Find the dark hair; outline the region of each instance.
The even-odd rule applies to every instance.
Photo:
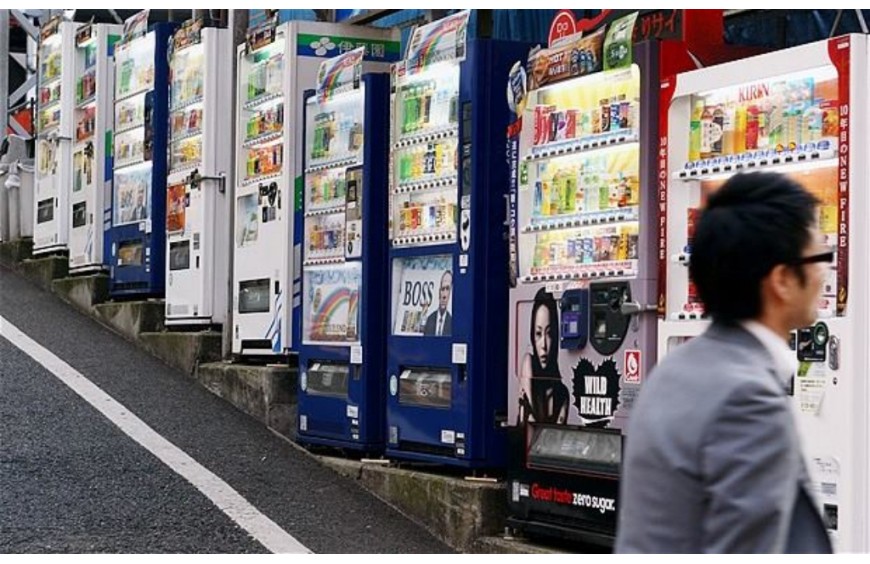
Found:
[[[716,321],[733,322],[757,317],[761,311],[761,282],[779,264],[796,264],[810,241],[810,229],[815,222],[818,200],[797,182],[782,174],[765,172],[734,175],[710,197],[697,225],[691,251],[689,271],[707,313]],[[803,272],[799,267],[797,273],[803,283]]]
[[[559,334],[557,305],[552,293],[548,292],[544,288],[540,288],[535,296],[530,318],[530,340],[533,349],[532,360],[532,377],[551,376],[560,377],[558,366],[558,346]],[[538,359],[538,352],[535,345],[535,319],[537,312],[540,307],[546,307],[550,316],[550,335],[552,344],[547,354],[547,367],[543,368]]]

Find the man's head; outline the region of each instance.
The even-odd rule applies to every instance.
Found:
[[[445,271],[442,275],[439,288],[439,309],[442,313],[446,311],[449,303],[452,286],[452,273],[449,271]]]
[[[817,305],[830,256],[817,226],[816,211],[818,200],[795,181],[784,175],[773,173],[736,174],[711,196],[697,226],[693,243],[689,270],[708,314],[718,321],[733,322],[750,319],[763,320],[780,332],[811,324],[816,318]]]

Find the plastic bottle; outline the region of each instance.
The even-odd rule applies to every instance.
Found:
[[[703,159],[713,157],[713,144],[714,138],[713,131],[714,127],[713,120],[713,114],[709,106],[704,106],[703,112],[701,116],[700,156]]]
[[[746,111],[747,119],[746,123],[745,146],[745,150],[754,150],[758,148],[759,126],[759,114],[758,107],[753,104],[748,107]]]
[[[690,161],[695,161],[700,159],[701,143],[701,121],[704,108],[703,100],[697,99],[694,104],[692,110],[690,125],[689,158]]]
[[[711,143],[711,152],[714,156],[723,154],[724,131],[725,113],[722,104],[717,104],[713,111],[713,117],[712,119],[713,127],[711,131],[712,138]]]
[[[807,107],[803,114],[802,121],[801,143],[815,142],[821,139],[822,135],[823,119],[823,114],[820,106],[822,101],[816,100],[812,104]]]
[[[724,118],[722,128],[722,155],[731,155],[735,153],[735,109],[732,103],[724,107]]]

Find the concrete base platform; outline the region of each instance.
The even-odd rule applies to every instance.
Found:
[[[221,333],[210,331],[195,333],[163,332],[144,332],[139,334],[137,340],[145,350],[164,361],[165,363],[192,376],[201,363],[215,362],[221,359],[222,349],[222,337]]]
[[[94,316],[100,321],[129,339],[136,340],[141,333],[147,332],[152,333],[164,331],[164,303],[161,299],[153,301],[109,302],[96,305],[94,309]]]
[[[534,543],[524,539],[499,536],[490,536],[478,539],[472,546],[471,552],[485,554],[568,554],[570,551],[565,551],[555,548]]]
[[[48,256],[43,258],[33,259],[26,259],[19,263],[19,270],[24,276],[44,289],[50,291],[52,288],[52,281],[59,278],[63,278],[68,276],[68,258],[65,256]]]
[[[26,238],[10,241],[0,242],[0,264],[8,268],[18,269],[20,261],[31,258],[32,254],[33,242],[32,238]]]
[[[93,275],[62,278],[52,281],[52,291],[65,301],[73,305],[88,314],[92,314],[93,307],[108,300],[108,288],[109,280],[106,274],[95,274]]]
[[[200,364],[194,377],[211,392],[232,404],[237,408],[262,422],[277,432],[289,438],[295,437],[297,414],[297,384],[298,372],[296,368],[285,365],[257,366],[237,364],[226,362]]]
[[[476,541],[482,537],[493,536],[503,532],[507,514],[506,492],[504,483],[493,483],[467,480],[462,478],[392,467],[388,465],[330,457],[319,457],[323,464],[344,475],[359,480],[362,486],[415,521],[456,550],[466,552],[473,550]]]

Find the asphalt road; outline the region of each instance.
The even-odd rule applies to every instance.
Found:
[[[265,548],[195,487],[126,434],[34,360],[0,336],[0,553],[86,552],[135,553],[265,553]],[[310,550],[319,553],[449,553],[449,547],[354,483],[326,468],[278,438],[259,423],[208,392],[187,378],[16,274],[0,267],[0,315],[90,380],[177,447],[226,482],[256,508]]]

